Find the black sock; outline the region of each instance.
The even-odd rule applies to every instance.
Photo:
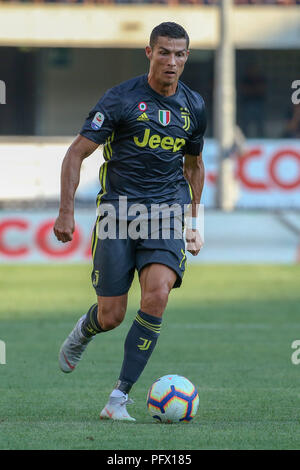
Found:
[[[89,337],[93,336],[101,332],[105,331],[106,330],[102,330],[97,318],[98,309],[98,305],[94,304],[88,311],[83,321],[81,328],[82,332],[84,336]]]
[[[137,315],[127,335],[124,346],[124,358],[118,382],[115,388],[119,389],[125,393],[129,393],[132,386],[138,379],[145,367],[154,349],[160,333],[162,319],[143,312],[139,310]]]

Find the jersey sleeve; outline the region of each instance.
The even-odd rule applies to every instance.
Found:
[[[197,126],[193,132],[191,138],[186,142],[185,153],[187,154],[196,156],[199,155],[203,148],[204,142],[204,134],[206,129],[207,123],[206,113],[205,109],[205,105],[203,100],[200,96],[196,103],[194,110]]]
[[[122,113],[122,105],[119,93],[113,89],[109,89],[103,96],[90,112],[80,132],[81,135],[98,144],[104,144],[107,139],[114,131],[121,119]]]

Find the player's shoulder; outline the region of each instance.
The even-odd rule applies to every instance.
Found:
[[[139,75],[141,76],[134,77],[125,81],[122,82],[117,85],[116,85],[109,90],[113,93],[117,93],[121,96],[126,97],[126,94],[130,93],[134,93],[138,91],[140,88],[144,87],[144,75]]]
[[[205,109],[205,103],[203,98],[201,94],[197,91],[193,90],[187,85],[184,82],[180,81],[180,85],[181,91],[186,97],[186,98],[190,104],[191,109],[192,109],[198,114],[199,112],[203,112]]]
[[[106,90],[106,91],[99,100],[95,108],[97,110],[103,112],[102,109],[110,112],[117,113],[119,117],[123,116],[132,98],[138,96],[143,85],[144,81],[143,76],[138,76],[125,81],[118,84]]]

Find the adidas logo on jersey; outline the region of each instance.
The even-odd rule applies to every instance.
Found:
[[[140,115],[137,119],[137,121],[149,121],[149,119],[146,113],[144,111],[144,113]]]

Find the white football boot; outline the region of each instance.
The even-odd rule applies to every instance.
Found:
[[[111,397],[106,405],[103,409],[100,414],[100,419],[109,419],[119,421],[137,421],[129,415],[125,406],[133,403],[133,400],[128,398],[127,394],[120,397]]]
[[[87,346],[94,337],[88,337],[84,336],[81,330],[81,326],[84,319],[86,315],[83,315],[78,321],[75,326],[62,345],[59,354],[59,363],[60,367],[63,372],[68,373],[72,372],[81,358],[82,355]]]

